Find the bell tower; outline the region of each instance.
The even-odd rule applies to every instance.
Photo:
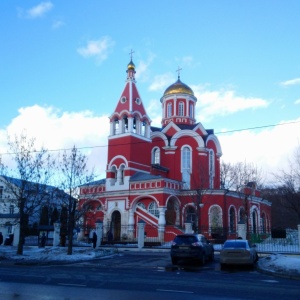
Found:
[[[141,153],[140,149],[150,149],[151,144],[150,133],[150,125],[151,121],[147,114],[143,104],[142,99],[137,89],[135,77],[136,72],[132,57],[132,51],[130,52],[131,58],[126,71],[127,75],[124,89],[117,102],[115,110],[109,118],[110,122],[110,134],[108,138],[108,158],[106,188],[107,190],[128,188],[130,176],[138,171],[149,172],[149,167],[151,158]]]

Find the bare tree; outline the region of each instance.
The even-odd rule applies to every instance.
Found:
[[[79,187],[82,185],[88,185],[94,178],[94,172],[92,171],[90,172],[87,167],[87,157],[84,155],[74,146],[70,153],[64,150],[59,166],[59,173],[61,174],[60,181],[60,186],[68,195],[67,199],[65,204],[67,208],[67,225],[68,247],[67,254],[70,255],[72,254],[73,242],[73,236],[76,223],[85,210],[80,210],[80,214],[78,208]]]
[[[299,224],[300,220],[300,144],[294,154],[292,158],[289,162],[289,170],[287,171],[281,170],[278,175],[275,175],[276,183],[276,194],[280,196],[281,200],[280,202],[283,208],[288,211],[292,215],[296,215]]]
[[[220,171],[221,181],[222,188],[238,192],[242,190],[248,182],[255,182],[257,186],[261,186],[263,182],[263,175],[262,170],[258,168],[255,164],[245,162],[230,163],[222,162]]]
[[[8,136],[8,145],[15,164],[14,168],[10,168],[1,160],[0,170],[2,177],[0,177],[2,182],[5,186],[6,192],[8,199],[1,199],[6,203],[14,203],[19,209],[19,221],[20,226],[19,241],[17,249],[17,254],[23,254],[23,247],[29,218],[33,218],[36,216],[42,205],[50,201],[53,196],[54,188],[48,185],[51,175],[51,170],[53,169],[54,163],[46,149],[42,148],[36,151],[35,143],[35,139],[27,137],[26,133],[22,132],[19,136],[15,135],[13,139]]]
[[[250,211],[249,202],[253,195],[252,191],[262,186],[263,179],[263,175],[262,170],[252,163],[248,163],[246,162],[238,162],[234,164],[222,162],[221,165],[220,175],[221,177],[221,185],[223,189],[236,192],[239,198],[243,200],[243,205],[244,209],[240,212],[242,213],[240,221],[246,222],[247,232],[249,232],[249,225],[247,220],[250,216]]]

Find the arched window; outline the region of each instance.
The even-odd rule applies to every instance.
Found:
[[[160,164],[160,149],[157,147],[153,149],[152,152],[152,164]]]
[[[136,117],[134,117],[133,120],[133,131],[134,133],[138,133],[138,128],[137,130],[138,122],[138,121]]]
[[[235,211],[233,207],[231,207],[229,213],[229,231],[231,232],[235,232],[236,228],[235,223]]]
[[[117,180],[117,170],[115,166],[113,166],[112,169],[112,174],[113,172],[112,176],[111,185],[114,185]]]
[[[215,170],[215,157],[214,152],[211,148],[209,151],[209,184],[210,188],[214,188],[214,184]]]
[[[123,125],[122,132],[125,133],[123,132],[128,132],[128,117],[125,115],[123,118]]]
[[[218,231],[219,229],[223,227],[222,216],[222,211],[220,207],[216,205],[215,205],[210,208],[209,217],[209,225],[212,232]]]
[[[184,116],[184,104],[181,100],[178,105],[178,116]]]
[[[148,212],[153,215],[157,217],[158,219],[159,215],[159,211],[157,205],[155,201],[154,201],[150,203],[148,207]]]
[[[246,213],[244,208],[241,208],[239,211],[239,223],[242,224],[246,224],[247,218]]]
[[[191,169],[191,151],[189,147],[185,146],[182,148],[181,159],[181,166],[182,180],[184,183],[184,189],[190,189],[190,185]]]
[[[119,122],[118,118],[115,118],[113,126],[113,134],[115,135],[119,133]]]
[[[258,230],[257,225],[257,212],[254,210],[252,213],[252,231],[253,233],[257,233],[257,228]]]
[[[191,223],[192,228],[195,232],[197,228],[197,218],[195,208],[191,206],[188,206],[186,212],[186,223]]]
[[[172,103],[168,103],[167,108],[167,117],[171,117],[172,115]]]
[[[144,203],[142,202],[140,202],[137,204],[139,208],[140,206],[141,208],[146,210],[146,207]]]
[[[147,124],[144,120],[141,125],[141,134],[142,136],[146,136],[147,134],[147,129],[146,131],[147,127]]]
[[[124,183],[124,172],[125,166],[123,165],[121,165],[118,171],[118,183],[121,185],[125,184]]]

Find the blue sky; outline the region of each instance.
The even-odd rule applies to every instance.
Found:
[[[159,126],[161,115],[160,99],[165,89],[177,79],[176,68],[181,67],[181,80],[192,88],[197,97],[197,119],[207,129],[213,128],[220,139],[224,162],[246,161],[254,163],[268,172],[287,166],[287,160],[300,142],[300,1],[259,0],[245,1],[240,0],[216,1],[189,0],[185,1],[121,1],[80,0],[58,1],[22,1],[6,0],[0,2],[0,79],[1,85],[0,152],[6,153],[6,133],[13,134],[26,129],[29,135],[34,136],[49,149],[59,149],[72,146],[83,147],[102,146],[87,150],[91,163],[96,165],[99,174],[105,170],[107,136],[109,132],[108,117],[113,111],[124,86],[126,77],[126,67],[130,59],[129,52],[133,49],[133,60],[136,66],[137,85],[143,102],[154,126]],[[240,131],[230,131],[285,123],[291,124]]]

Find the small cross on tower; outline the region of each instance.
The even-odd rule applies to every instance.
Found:
[[[134,53],[136,52],[131,49],[130,53],[129,53],[130,55],[131,61],[132,59],[133,52]]]
[[[183,69],[178,66],[178,69],[176,71],[178,74],[178,79],[180,79],[180,71]]]

